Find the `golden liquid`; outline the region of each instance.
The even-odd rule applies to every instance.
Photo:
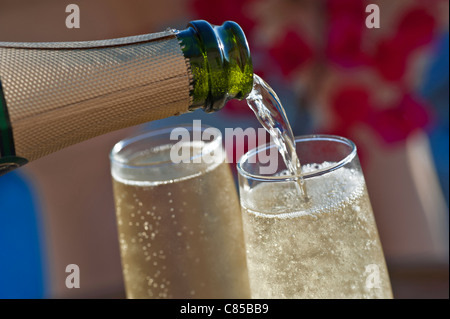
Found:
[[[247,255],[252,298],[392,298],[391,288],[385,261],[364,180],[361,172],[344,168],[305,181],[308,191],[309,201],[305,203],[299,195],[293,182],[275,182],[259,184],[251,190],[241,193]],[[309,169],[308,165],[304,165],[305,171]]]
[[[209,165],[204,171],[190,177],[158,183],[130,182],[113,179],[120,246],[127,298],[250,298],[240,207],[232,175],[227,163]],[[193,164],[177,164],[174,169],[182,170],[184,166]]]

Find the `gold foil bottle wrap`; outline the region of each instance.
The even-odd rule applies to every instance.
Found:
[[[12,43],[0,42],[0,77],[7,106],[13,134],[16,154],[31,161],[65,147],[111,131],[187,112],[191,101],[190,95],[191,75],[186,61],[174,31],[164,32],[109,40],[61,43]]]

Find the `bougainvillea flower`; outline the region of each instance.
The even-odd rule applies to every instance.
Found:
[[[283,75],[289,78],[293,73],[313,58],[313,53],[312,49],[306,41],[301,37],[297,31],[288,28],[281,36],[269,49],[269,54],[276,62],[280,68]]]
[[[408,48],[404,44],[404,43],[395,37],[394,38],[384,39],[380,40],[377,46],[376,51],[372,60],[373,66],[385,80],[393,82],[401,81],[406,71],[408,54]]]
[[[366,7],[365,1],[361,0],[329,0],[326,2],[327,14],[327,18],[331,23],[336,19],[341,18],[345,16],[348,17],[357,23],[364,23],[365,17],[365,5]]]
[[[426,105],[421,101],[408,94],[405,94],[398,105],[378,112],[372,115],[369,123],[372,127],[386,143],[392,144],[393,143],[403,141],[414,131],[420,128],[424,128],[430,121],[430,114]]]
[[[363,86],[358,86],[348,86],[338,89],[331,98],[331,105],[335,115],[340,122],[347,126],[351,125],[358,121],[362,121],[366,120],[371,110],[370,101],[369,97],[370,97],[368,90]]]
[[[425,10],[425,8],[420,7],[416,7],[406,12],[400,21],[398,28],[397,39],[401,41],[404,47],[409,50],[413,50],[421,46],[429,43],[433,39],[434,31],[436,27],[436,21],[434,17]]]
[[[345,67],[353,67],[362,65],[367,63],[368,59],[366,53],[362,50],[363,28],[363,22],[357,22],[348,16],[344,16],[331,22],[330,21],[326,53],[328,58],[333,62]]]

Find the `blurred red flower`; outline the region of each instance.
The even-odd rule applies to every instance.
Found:
[[[425,8],[421,7],[415,7],[406,12],[401,19],[398,27],[397,38],[399,40],[402,42],[404,47],[408,50],[413,50],[421,46],[429,43],[433,38],[435,28],[437,23],[435,18],[427,12]]]
[[[287,29],[280,39],[274,43],[269,49],[269,54],[278,65],[280,68],[283,75],[288,78],[302,66],[313,58],[313,53],[312,49],[308,44],[298,33],[298,32],[292,29]]]
[[[408,49],[398,38],[394,37],[395,38],[384,39],[380,40],[377,46],[372,62],[375,69],[385,80],[393,82],[397,82],[401,80],[406,71],[408,53]]]
[[[370,118],[369,123],[372,127],[386,143],[393,143],[406,140],[407,136],[417,129],[426,127],[431,122],[431,114],[428,106],[421,100],[409,94],[405,94],[396,106],[376,112]]]
[[[353,67],[368,63],[368,58],[366,54],[362,49],[363,23],[365,22],[356,21],[350,16],[343,16],[338,18],[337,18],[330,22],[326,53],[328,58],[333,62],[345,67]]]
[[[327,0],[328,33],[326,53],[331,61],[345,67],[352,67],[367,63],[367,57],[361,46],[363,31],[365,28],[365,5],[363,0]]]
[[[401,18],[397,29],[392,37],[383,39],[378,43],[376,51],[373,58],[373,66],[387,81],[396,82],[401,81],[407,69],[408,58],[413,51],[419,47],[428,43],[432,40],[436,24],[435,18],[428,13],[425,8],[419,7],[414,7],[406,12]]]
[[[339,89],[333,96],[331,103],[333,111],[339,122],[348,127],[358,121],[365,121],[371,111],[371,107],[369,99],[369,91],[363,86],[348,86]]]
[[[365,18],[365,9],[366,3],[362,0],[328,0],[326,3],[327,12],[329,21],[333,21],[335,19],[339,17],[346,16],[358,22],[363,22]]]

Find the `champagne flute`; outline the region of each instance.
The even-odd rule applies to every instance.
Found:
[[[240,207],[236,187],[222,145],[222,138],[219,130],[205,126],[166,128],[148,132],[122,141],[115,145],[111,154],[111,164],[122,265],[127,297],[132,298],[250,298]],[[190,137],[179,141],[173,139],[182,135]]]
[[[252,298],[393,298],[387,269],[364,178],[357,155],[355,144],[349,140],[341,137],[324,135],[296,136],[296,152],[302,163],[302,177],[308,196],[307,200],[299,193],[296,184],[298,177],[289,174],[279,152],[269,152],[274,155],[269,159],[276,162],[275,172],[264,173],[264,166],[260,158],[276,145],[270,144],[251,150],[240,159],[238,165],[240,192],[250,285]]]

